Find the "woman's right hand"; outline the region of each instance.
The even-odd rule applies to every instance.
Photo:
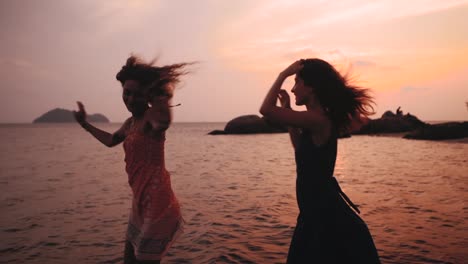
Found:
[[[77,101],[77,103],[79,110],[77,111],[73,111],[74,115],[75,118],[78,123],[82,125],[87,122],[86,121],[87,115],[83,104],[81,102]]]
[[[281,89],[278,94],[278,98],[280,102],[281,106],[281,107],[285,108],[289,108],[291,107],[290,102],[290,97],[287,91],[282,89]]]

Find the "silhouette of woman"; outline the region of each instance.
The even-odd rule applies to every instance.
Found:
[[[154,65],[154,61],[150,63],[145,63],[132,55],[116,76],[123,88],[122,98],[131,116],[123,124],[121,128],[112,134],[108,133],[97,128],[87,122],[85,109],[82,103],[78,102],[79,111],[74,112],[76,121],[87,131],[103,144],[109,147],[113,147],[123,142],[125,153],[126,171],[128,175],[128,181],[133,193],[132,205],[128,225],[124,255],[124,263],[159,263],[178,233],[182,230],[183,221],[180,210],[179,204],[171,188],[170,176],[165,167],[164,151],[165,133],[171,122],[171,114],[169,102],[173,94],[173,87],[178,81],[180,76],[186,73],[182,69],[188,64],[184,63],[158,67]]]
[[[280,73],[263,102],[260,111],[265,117],[273,122],[287,126],[295,153],[297,175],[296,184],[296,196],[300,211],[288,254],[287,263],[380,263],[378,255],[370,233],[364,221],[355,213],[360,211],[341,190],[333,175],[337,151],[337,139],[340,134],[348,131],[359,122],[359,117],[373,114],[372,101],[367,90],[353,86],[326,61],[319,59],[298,60]],[[287,77],[295,75],[295,84],[291,91],[295,96],[295,103],[306,107],[306,111],[295,111],[291,109],[289,94],[280,88]],[[276,107],[276,102],[279,97],[281,107]]]

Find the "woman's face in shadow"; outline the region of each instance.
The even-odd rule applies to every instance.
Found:
[[[122,98],[129,112],[136,116],[142,115],[148,107],[148,103],[144,94],[138,81],[132,80],[126,80],[123,86]]]
[[[312,88],[305,85],[303,80],[297,75],[295,77],[295,82],[294,86],[291,91],[295,96],[295,101],[296,105],[300,106],[301,105],[306,105],[311,99],[315,99],[313,97],[314,95],[312,90],[314,90]]]

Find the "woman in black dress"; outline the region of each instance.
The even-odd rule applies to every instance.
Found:
[[[341,190],[333,175],[337,151],[337,139],[340,134],[348,132],[364,117],[373,113],[372,100],[367,90],[353,86],[329,63],[320,59],[298,60],[280,73],[267,95],[259,111],[270,121],[287,126],[295,152],[297,174],[296,185],[296,195],[300,212],[289,250],[287,263],[380,263],[372,237],[364,221],[358,216],[359,210]],[[295,75],[295,84],[291,91],[295,96],[295,103],[306,107],[305,111],[291,110],[289,94],[280,88],[287,77]],[[279,97],[281,107],[275,106]]]

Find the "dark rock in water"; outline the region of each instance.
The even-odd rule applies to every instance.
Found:
[[[214,130],[208,133],[210,135],[224,135],[227,133],[223,130]]]
[[[426,139],[433,140],[456,139],[468,137],[468,122],[454,122],[432,125],[426,123],[418,119],[416,116],[409,114],[404,115],[399,106],[395,114],[391,111],[387,111],[378,119],[369,119],[364,126],[357,131],[353,132],[352,134],[374,134],[397,133],[410,132],[403,137],[410,139]],[[255,115],[246,115],[235,118],[228,122],[223,130],[214,130],[207,134],[211,135],[244,134],[273,133],[280,133],[287,132],[287,128],[274,124],[263,117]],[[339,138],[344,138],[351,137],[351,134],[343,134]]]
[[[73,112],[69,110],[64,109],[56,108],[42,115],[34,120],[33,123],[59,123],[76,122],[73,115]],[[95,114],[91,115],[87,115],[87,121],[90,122],[99,122],[108,123],[109,119],[103,115],[101,114]]]
[[[391,118],[396,117],[396,113],[395,115],[392,111],[389,110],[385,112],[384,113],[381,117],[382,118]]]
[[[241,116],[233,119],[227,123],[223,131],[216,130],[209,133],[209,134],[213,135],[226,134],[247,134],[270,133],[282,133],[287,132],[287,128],[282,127],[274,124],[268,121],[264,118],[262,118],[256,115],[244,115],[246,116]]]
[[[409,139],[443,140],[448,139],[456,139],[468,137],[468,122],[454,122],[432,125],[423,122],[416,117],[410,114],[404,115],[399,106],[395,114],[389,110],[385,112],[380,119],[371,120],[358,131],[352,134],[368,134],[391,133],[396,133],[409,132],[403,137]]]
[[[264,118],[262,118],[256,115],[246,115],[235,118],[227,123],[224,130],[228,134],[241,134],[264,133],[278,133],[287,132],[287,129],[281,128],[269,122]]]
[[[410,114],[403,115],[401,111],[397,108],[397,115],[390,111],[386,111],[381,118],[372,120],[371,118],[366,125],[356,132],[353,132],[353,134],[368,134],[391,133],[396,133],[407,132],[415,130],[423,127],[429,125],[424,122],[418,119],[417,117]]]
[[[405,135],[404,138],[411,139],[433,140],[437,140],[456,139],[468,137],[468,122],[450,122],[446,123],[431,125],[427,125],[420,128]]]

